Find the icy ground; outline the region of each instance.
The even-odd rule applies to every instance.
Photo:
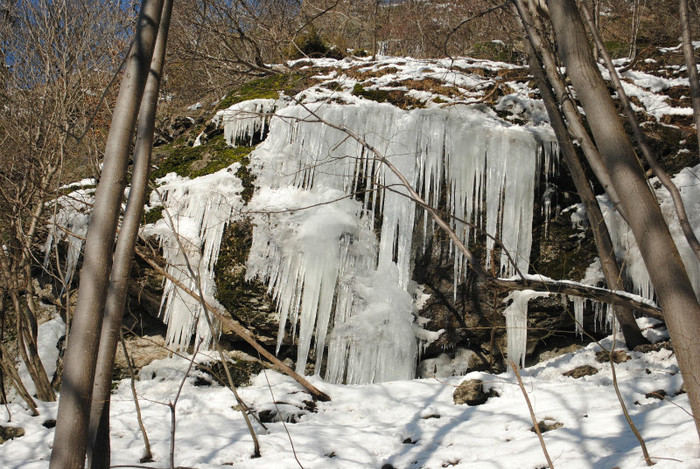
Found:
[[[263,457],[251,460],[252,443],[231,391],[218,385],[194,386],[199,372],[189,374],[176,407],[175,466],[206,468],[228,467],[277,469],[296,468],[380,468],[389,463],[395,469],[456,467],[471,468],[538,468],[547,466],[520,388],[513,374],[468,373],[467,378],[480,378],[500,395],[479,406],[454,405],[452,394],[464,377],[397,381],[370,385],[334,386],[315,379],[314,383],[331,396],[332,402],[310,404],[310,396],[290,378],[269,370],[253,378],[253,385],[239,389],[241,397],[257,413],[278,413],[289,420],[286,425],[278,421],[266,424],[267,430],[255,423]],[[642,453],[620,410],[612,384],[610,364],[595,361],[599,345],[591,344],[577,352],[562,355],[521,371],[524,383],[538,421],[561,422],[561,427],[542,434],[554,465],[559,468],[644,468]],[[700,447],[689,409],[687,394],[677,394],[683,385],[673,352],[663,349],[646,353],[628,352],[632,360],[615,365],[621,392],[657,468],[700,468]],[[154,362],[142,370],[136,386],[155,461],[142,467],[168,467],[171,428],[168,404],[173,400],[189,364],[186,358],[175,357]],[[18,404],[9,405],[13,420],[9,423],[6,409],[0,409],[0,425],[24,427],[26,435],[0,445],[0,466],[4,468],[48,468],[54,430],[41,425],[56,416],[56,403],[41,403],[39,417],[32,417]],[[112,464],[135,468],[143,454],[143,445],[137,424],[129,381],[120,381],[112,396]],[[561,374],[581,365],[598,367],[598,374],[575,379]],[[652,328],[652,321],[640,320],[651,340],[663,340],[665,332]],[[664,401],[644,395],[662,389],[668,394]],[[612,336],[600,342],[606,349],[612,345]]]

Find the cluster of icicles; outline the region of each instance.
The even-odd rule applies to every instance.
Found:
[[[444,193],[452,227],[467,246],[475,235],[473,224],[499,238],[521,271],[527,272],[532,236],[532,221],[535,190],[542,167],[551,168],[557,147],[548,128],[507,125],[483,108],[463,106],[440,109],[401,110],[389,105],[370,102],[349,106],[330,104],[285,107],[271,120],[269,136],[253,153],[258,187],[249,209],[256,215],[252,249],[248,261],[248,276],[266,280],[280,312],[279,347],[289,326],[298,344],[296,371],[303,373],[312,350],[318,375],[324,362],[327,381],[357,383],[413,378],[417,356],[412,260],[416,251],[425,246],[415,240],[431,238],[433,222],[421,213],[398,177],[367,148],[371,148],[387,159],[431,207],[437,208]],[[453,251],[455,283],[464,278],[467,267],[462,251]],[[506,277],[516,271],[503,251],[497,268]],[[339,124],[353,131],[364,143],[337,128]],[[494,248],[493,239],[486,239],[487,259]],[[524,342],[525,327],[513,339]]]

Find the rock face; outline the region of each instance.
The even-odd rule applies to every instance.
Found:
[[[421,209],[415,209],[416,220],[410,251],[410,279],[420,285],[428,298],[417,312],[419,326],[435,339],[421,350],[422,359],[447,361],[455,367],[454,375],[474,370],[499,371],[505,369],[506,342],[503,294],[490,290],[472,275],[455,283],[454,250],[443,232],[418,229],[431,223]],[[337,76],[345,75],[352,78],[347,86],[342,80],[319,78],[313,61],[297,62],[297,72],[262,79],[233,91],[221,106],[264,99],[277,100],[282,89],[289,97],[315,84],[314,93],[327,94],[332,103],[355,104],[370,100],[404,109],[428,108],[464,98],[460,93],[477,91],[442,82],[435,77],[402,82],[409,89],[428,91],[435,96],[423,102],[411,101],[382,89],[379,81],[401,83],[400,69],[407,65],[398,62],[391,66],[363,62],[338,68]],[[564,167],[548,177],[543,176],[535,183],[530,271],[556,279],[580,280],[596,255],[589,227],[572,225],[572,215],[561,209],[576,204],[575,189]],[[252,241],[253,222],[243,218],[227,226],[215,270],[216,298],[237,320],[253,331],[261,342],[272,349],[276,341],[279,326],[277,309],[264,283],[246,280],[246,264]],[[219,122],[205,122],[200,111],[190,117],[173,118],[163,123],[157,153],[173,161],[157,161],[163,173],[173,171],[192,178],[235,160],[241,163],[240,177],[245,188],[244,201],[249,202],[255,178],[247,168],[249,151],[269,134],[260,130],[254,141],[245,137],[246,154],[235,155],[224,141],[224,130]],[[575,338],[571,304],[564,298],[550,297],[531,300],[527,320],[527,364],[582,340]],[[518,93],[510,93],[520,86],[527,96],[527,70],[517,66],[502,69],[462,64],[466,73],[502,77],[501,85],[491,84],[481,90],[490,96],[482,106],[489,105],[499,118],[512,123],[541,123],[512,104]],[[163,333],[159,319],[161,278],[135,262],[130,290],[130,309],[140,317],[127,318],[130,327],[149,326],[147,330],[137,331],[138,335]],[[696,148],[690,153],[685,147],[695,145],[690,127],[676,127],[647,122],[652,142],[664,165],[673,171],[689,165]],[[488,252],[486,230],[473,228],[470,250],[485,264]],[[434,189],[436,209],[449,213],[450,199],[446,189]],[[280,355],[297,358],[293,346],[294,334],[287,334],[281,341]],[[222,343],[228,348],[247,350],[235,336],[223,330]],[[593,315],[591,309],[585,317],[585,329],[591,332]],[[486,208],[482,207],[473,215],[475,220],[483,218]],[[491,264],[502,254],[496,243]],[[361,188],[369,174],[362,174],[356,183]],[[319,368],[327,369],[328,362],[320,359]],[[373,229],[378,230],[382,222],[377,219]],[[496,95],[489,92],[494,86],[500,90]],[[392,256],[399,257],[399,249],[393,249]],[[498,225],[491,234],[500,235]],[[468,367],[461,367],[467,356]]]

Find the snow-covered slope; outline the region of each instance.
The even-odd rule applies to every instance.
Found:
[[[185,383],[176,407],[175,466],[202,468],[316,469],[419,468],[540,468],[546,465],[522,392],[512,373],[495,375],[479,372],[470,373],[464,378],[481,379],[485,388],[495,390],[499,394],[480,406],[455,405],[452,395],[464,377],[397,381],[368,385],[333,385],[314,378],[314,383],[331,396],[331,402],[317,404],[290,378],[268,370],[255,377],[251,386],[238,389],[242,399],[257,413],[273,421],[254,425],[260,441],[262,457],[252,460],[253,445],[231,391],[217,385],[203,387],[201,371],[184,377],[191,357],[175,357],[154,362],[142,370],[136,386],[155,461],[143,467],[169,467],[170,459],[171,418],[168,403],[172,402],[182,379]],[[592,344],[576,352],[562,355],[521,371],[522,379],[538,421],[561,426],[543,434],[548,451],[556,468],[633,469],[645,466],[638,443],[625,421],[613,390],[610,363],[595,360],[600,346]],[[659,346],[655,352],[629,352],[630,360],[615,366],[621,394],[657,468],[700,469],[700,449],[686,394],[679,394],[682,382],[672,350]],[[40,417],[32,417],[18,404],[10,404],[11,422],[5,409],[0,409],[0,425],[23,427],[27,435],[0,445],[0,468],[40,469],[48,466],[54,430],[41,425],[56,415],[56,403],[40,403]],[[144,452],[128,380],[121,381],[112,395],[112,465],[137,466]],[[561,374],[586,364],[600,370],[595,374],[576,379]],[[640,323],[653,341],[664,338],[648,320]],[[608,349],[613,343],[609,337],[600,343]],[[195,361],[206,358],[201,353]]]

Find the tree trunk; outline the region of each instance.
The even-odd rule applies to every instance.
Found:
[[[586,34],[574,0],[548,0],[550,16],[554,29],[560,56],[584,109],[595,140],[616,192],[625,195],[620,201],[631,229],[634,235],[655,289],[658,300],[663,310],[693,411],[697,432],[700,437],[700,340],[700,306],[676,247],[657,203],[647,184],[644,174],[620,121],[612,99],[593,59]]]
[[[577,140],[582,149],[591,168],[599,182],[615,206],[619,207],[619,199],[604,167],[601,156],[583,124],[581,117],[564,81],[560,75],[558,64],[549,48],[548,42],[540,34],[544,29],[537,16],[531,15],[530,10],[535,15],[542,10],[540,3],[545,0],[516,0],[515,4],[526,30],[529,39],[535,50],[542,55],[542,63],[545,69],[552,88],[567,120],[569,130],[573,138]]]
[[[670,177],[659,164],[655,155],[648,143],[637,120],[635,113],[624,89],[612,60],[607,51],[595,25],[585,5],[581,3],[581,11],[596,45],[596,50],[599,50],[609,72],[611,80],[618,95],[634,137],[645,159],[653,173],[668,191],[672,199],[679,224],[689,245],[695,254],[696,258],[700,261],[700,243],[695,235],[687,215],[684,203],[679,190]],[[694,111],[697,128],[697,123],[700,118],[700,95],[699,93],[697,107]],[[697,70],[695,76],[695,83],[690,79],[691,95],[693,95],[693,87],[698,94]],[[693,62],[692,67],[697,67]]]
[[[93,388],[93,398],[90,414],[89,437],[87,452],[90,469],[108,469],[110,464],[109,418],[112,373],[127,295],[129,275],[144,206],[146,199],[157,105],[173,0],[165,0],[149,74],[138,117],[137,137],[134,151],[131,183],[127,205],[118,238],[106,301]]]
[[[110,272],[117,224],[126,181],[126,173],[136,118],[146,82],[161,13],[163,0],[143,0],[142,6],[122,83],[115,107],[113,119],[106,144],[102,175],[95,194],[95,200],[86,241],[77,303],[65,355],[65,365],[50,467],[54,469],[84,468],[88,433],[88,425],[96,361],[101,327]]]
[[[692,42],[688,3],[688,0],[679,0],[679,8],[682,38],[682,47],[690,84],[691,98],[694,114],[694,119],[699,147],[700,147],[700,86],[694,50]]]
[[[607,226],[576,150],[568,134],[564,120],[556,104],[554,94],[547,83],[544,70],[529,42],[526,48],[528,54],[530,71],[534,75],[549,117],[550,122],[556,134],[560,149],[573,180],[577,191],[585,207],[601,263],[606,282],[612,290],[624,290],[620,269],[615,257],[613,245]],[[626,345],[630,349],[648,342],[641,333],[631,309],[620,305],[615,305],[614,312],[620,325]]]

